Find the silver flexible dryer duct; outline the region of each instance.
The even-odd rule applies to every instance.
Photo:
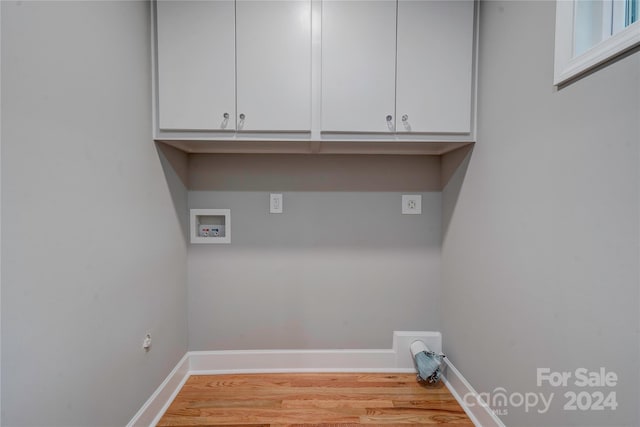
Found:
[[[429,350],[427,346],[423,342],[418,340],[413,342],[409,348],[414,359],[416,368],[418,372],[417,379],[419,383],[435,384],[440,380],[445,366],[443,359],[445,356],[442,354],[437,354]]]

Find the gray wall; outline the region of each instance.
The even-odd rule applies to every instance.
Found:
[[[190,309],[189,347],[195,349],[389,347],[393,329],[443,329],[446,353],[480,392],[493,390],[557,392],[550,414],[538,415],[511,408],[504,421],[511,426],[638,425],[638,243],[640,58],[637,53],[558,92],[552,90],[554,2],[481,3],[479,142],[440,196],[439,163],[425,157],[272,157],[194,156],[191,161],[189,207],[232,208],[232,245],[189,246],[186,264],[186,157],[169,149],[158,149],[151,143],[148,5],[142,2],[20,3],[2,2],[2,421],[4,425],[123,425],[129,420],[187,349],[186,307]],[[619,374],[617,412],[571,414],[561,410],[562,391],[536,388],[536,367],[569,370],[602,366]],[[401,193],[423,193],[423,216],[400,215]],[[268,191],[284,192],[284,215],[268,215]],[[145,332],[153,332],[154,348],[145,354],[140,347]],[[189,299],[183,284],[188,273]]]
[[[191,245],[188,250],[189,318],[189,346],[191,350],[282,348],[391,348],[392,330],[440,330],[440,306],[441,193],[433,190],[440,186],[438,158],[397,156],[228,156],[198,155],[190,158],[189,208],[231,208],[232,240],[231,245]],[[401,215],[401,196],[403,192],[422,194],[423,215]],[[270,192],[283,192],[284,214],[268,214]]]
[[[543,415],[511,407],[503,419],[508,426],[587,426],[638,425],[638,288],[640,93],[640,54],[636,53],[557,92],[552,88],[555,11],[555,2],[481,2],[479,88],[479,139],[471,155],[443,191],[443,343],[448,356],[479,392],[491,392],[498,386],[510,392],[556,392],[550,413]],[[603,367],[617,373],[620,378],[616,391],[619,405],[616,411],[563,412],[564,392],[586,390],[574,387],[560,388],[536,387],[536,371],[538,367],[571,371],[581,367],[593,370]]]
[[[126,424],[180,359],[187,349],[186,314],[186,243],[185,238],[186,188],[167,162],[186,164],[186,157],[160,153],[151,140],[149,11],[146,2],[1,2],[2,11],[2,349],[2,423],[6,425],[113,426]],[[153,349],[146,354],[140,346],[147,330],[153,333]]]

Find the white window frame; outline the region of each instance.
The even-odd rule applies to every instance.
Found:
[[[610,7],[610,12],[611,16],[606,18],[611,19],[612,27],[612,34],[616,34],[620,31],[625,29],[625,0],[613,0],[611,9]]]
[[[640,45],[640,20],[615,33],[619,28],[616,24],[617,19],[613,18],[614,24],[614,35],[609,35],[597,44],[578,56],[574,56],[575,12],[575,0],[556,0],[556,28],[554,74],[554,85],[561,85],[596,67],[601,65],[628,50]],[[616,0],[602,0],[610,3]],[[614,15],[618,14],[614,11]]]

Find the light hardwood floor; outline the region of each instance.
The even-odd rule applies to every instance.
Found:
[[[415,374],[256,374],[252,375],[234,375],[194,376],[190,377],[157,426],[218,426],[223,425],[268,426],[321,425],[325,426],[380,425],[425,425],[474,426],[450,392],[442,385],[426,388],[417,384]]]

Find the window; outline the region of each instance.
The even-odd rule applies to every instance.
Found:
[[[556,40],[554,84],[561,85],[629,50],[640,44],[640,25],[638,21],[640,9],[640,0],[557,0],[556,19]]]

